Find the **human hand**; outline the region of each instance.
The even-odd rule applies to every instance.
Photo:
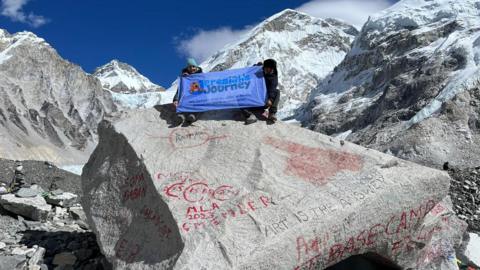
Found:
[[[176,109],[178,106],[178,101],[173,101],[173,105],[175,106]]]
[[[267,101],[267,106],[270,107],[274,104],[272,102],[269,98]]]

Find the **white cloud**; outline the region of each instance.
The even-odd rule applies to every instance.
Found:
[[[1,11],[1,15],[9,18],[13,21],[19,22],[26,23],[34,27],[38,27],[44,25],[49,20],[42,16],[31,13],[26,14],[23,10],[23,7],[31,0],[2,0]]]
[[[369,16],[390,6],[389,0],[313,0],[300,6],[296,10],[304,12],[312,16],[322,18],[335,18],[343,20],[359,28],[366,22]],[[253,26],[248,26],[238,31],[229,27],[223,27],[212,30],[199,30],[192,36],[185,39],[181,39],[177,46],[178,51],[184,55],[194,57],[198,62],[202,62],[228,44],[239,40],[245,34],[253,28]]]
[[[322,18],[335,18],[343,20],[359,28],[361,28],[367,20],[369,15],[371,15],[392,5],[386,0],[314,0],[300,6],[296,10],[304,12],[312,16]]]
[[[242,30],[235,30],[228,27],[217,28],[219,29],[209,30],[202,30],[198,31],[195,35],[187,39],[181,40],[176,48],[184,55],[194,57],[198,62],[202,62],[229,43],[234,42],[238,40],[252,28],[248,27]]]

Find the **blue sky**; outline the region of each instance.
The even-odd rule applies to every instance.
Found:
[[[0,27],[12,33],[25,30],[30,31],[45,39],[65,58],[81,66],[85,71],[90,72],[114,58],[129,63],[154,82],[163,86],[168,87],[178,74],[184,64],[186,56],[195,56],[199,61],[237,38],[251,27],[272,15],[286,8],[298,9],[319,17],[339,17],[358,26],[369,14],[389,6],[394,0],[255,0],[222,1],[218,0],[174,1],[140,0],[134,1],[116,0],[2,0]]]

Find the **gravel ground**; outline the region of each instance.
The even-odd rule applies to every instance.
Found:
[[[36,183],[44,189],[48,191],[50,186],[54,181],[58,188],[82,196],[81,184],[81,180],[80,176],[71,173],[58,168],[42,161],[22,161],[23,169],[26,182],[30,184]],[[14,175],[15,161],[3,159],[0,158],[0,182],[10,183]]]
[[[43,269],[68,269],[91,270],[112,270],[111,266],[102,255],[94,234],[89,229],[84,219],[74,215],[72,208],[53,207],[46,222],[29,221],[20,216],[17,216],[6,211],[0,205],[0,270],[12,270],[15,264],[29,259],[29,254],[41,248],[45,248],[45,253],[41,262]],[[41,161],[22,161],[25,182],[39,185],[45,190],[49,190],[53,181],[58,188],[81,196],[81,177]],[[14,175],[15,161],[0,159],[0,181],[9,184]],[[58,267],[53,264],[55,256],[65,254],[76,259],[76,263],[70,268]],[[75,209],[81,209],[80,205],[76,205]]]
[[[473,232],[480,233],[480,166],[475,168],[463,169],[462,170],[454,169],[449,169],[449,173],[453,179],[451,183],[450,191],[450,195],[452,199],[457,216],[469,224],[468,231]]]

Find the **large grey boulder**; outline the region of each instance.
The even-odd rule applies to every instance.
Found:
[[[13,213],[27,218],[36,221],[45,221],[51,209],[51,206],[47,204],[44,198],[40,196],[24,198],[17,197],[13,194],[0,195],[0,205],[6,210]]]
[[[82,201],[90,226],[95,232],[103,253],[116,269],[281,269],[324,268],[356,254],[375,253],[405,268],[418,269],[454,269],[455,247],[460,244],[466,225],[457,219],[451,210],[451,203],[447,195],[450,178],[446,173],[395,158],[387,155],[301,128],[281,123],[269,126],[262,122],[246,126],[241,122],[225,119],[225,115],[205,114],[193,126],[181,128],[168,128],[173,113],[162,106],[159,114],[154,109],[130,112],[118,121],[103,121],[99,126],[99,144],[83,170],[82,183],[84,194]]]

